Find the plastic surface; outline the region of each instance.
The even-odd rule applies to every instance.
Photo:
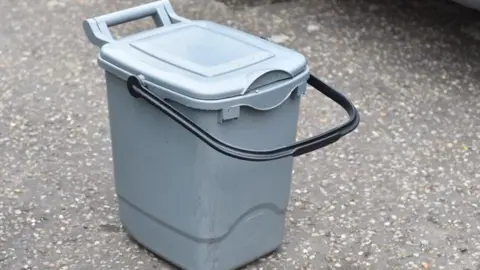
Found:
[[[243,96],[253,91],[262,91],[271,84],[277,82],[296,81],[296,85],[302,84],[308,77],[305,57],[297,52],[255,36],[224,26],[212,22],[200,21],[188,21],[154,29],[133,35],[102,47],[99,60],[102,67],[125,78],[131,75],[143,75],[147,83],[157,86],[159,92],[166,88],[183,96],[198,100],[217,100],[239,96]],[[248,99],[243,102],[249,104]]]
[[[127,231],[141,244],[156,254],[184,269],[207,270],[234,269],[252,261],[274,250],[281,245],[283,238],[285,213],[289,198],[293,157],[261,162],[239,160],[215,151],[165,114],[142,99],[132,98],[124,80],[107,71],[107,89],[114,168],[115,187],[119,200],[120,218]],[[241,118],[218,124],[218,111],[198,110],[189,108],[175,102],[169,103],[217,138],[243,148],[258,150],[281,147],[295,142],[300,98],[289,98],[273,110],[260,111],[247,107],[240,107]]]
[[[294,78],[290,80],[283,80],[263,87],[254,91],[251,91],[243,95],[228,98],[213,100],[208,100],[196,99],[182,94],[163,86],[151,82],[146,80],[141,81],[158,97],[167,100],[171,100],[192,108],[204,110],[222,110],[222,114],[226,112],[238,111],[239,107],[248,107],[263,111],[273,109],[280,105],[291,96],[302,96],[306,90],[305,84],[310,74],[308,65],[306,69]],[[134,75],[113,65],[99,59],[99,65],[109,72],[125,80]],[[180,77],[175,77],[176,73],[164,73],[165,79],[173,77],[180,80]],[[145,71],[149,67],[145,65]],[[158,70],[154,73],[160,73]],[[144,77],[143,74],[138,77]],[[238,114],[236,116],[232,118],[237,118]]]

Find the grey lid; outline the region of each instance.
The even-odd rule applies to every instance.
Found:
[[[244,95],[249,91],[263,87],[275,82],[291,79],[308,69],[305,57],[299,53],[269,41],[231,28],[207,21],[185,21],[135,34],[102,46],[99,58],[102,62],[106,62],[110,68],[114,67],[119,71],[136,75],[143,75],[146,81],[194,99],[207,100],[215,100]]]

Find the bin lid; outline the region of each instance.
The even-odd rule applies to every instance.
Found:
[[[249,92],[279,81],[291,79],[307,69],[307,61],[303,55],[280,45],[247,33],[209,21],[186,21],[138,33],[105,45],[101,49],[99,59],[120,71],[134,75],[143,75],[147,81],[192,98],[206,100],[214,100],[243,95]]]

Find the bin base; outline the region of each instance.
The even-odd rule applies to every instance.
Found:
[[[118,196],[120,220],[130,236],[141,245],[167,262],[182,269],[203,270],[226,270],[239,268],[275,251],[281,246],[284,232],[285,213],[279,214],[266,209],[260,209],[251,213],[244,218],[226,235],[218,239],[208,240],[199,239],[182,233],[158,220],[152,218],[138,209],[123,198]]]

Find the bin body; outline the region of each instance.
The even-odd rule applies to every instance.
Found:
[[[139,76],[154,94],[167,102],[213,136],[236,147],[262,151],[290,145],[295,142],[300,100],[305,91],[309,72],[303,55],[268,41],[212,22],[196,21],[179,21],[173,24],[139,33],[102,46],[98,64],[105,69],[112,145],[115,186],[118,195],[120,219],[126,229],[139,243],[166,260],[184,269],[207,270],[233,269],[246,264],[274,250],[281,245],[284,232],[285,215],[289,199],[293,156],[262,162],[243,160],[225,155],[213,149],[145,100],[133,98],[129,92],[126,81],[129,76]]]
[[[126,229],[137,241],[155,253],[183,269],[233,269],[256,259],[280,246],[283,238],[285,214],[288,203],[291,181],[292,157],[265,162],[244,161],[226,156],[213,150],[189,132],[141,99],[133,99],[125,87],[125,81],[107,72],[107,87],[116,191],[118,195],[120,218]],[[235,145],[253,149],[273,148],[292,143],[295,139],[299,103],[298,99],[289,99],[277,108],[264,112],[242,107],[239,119],[218,123],[218,112],[192,109],[179,104],[175,106],[211,133]]]

